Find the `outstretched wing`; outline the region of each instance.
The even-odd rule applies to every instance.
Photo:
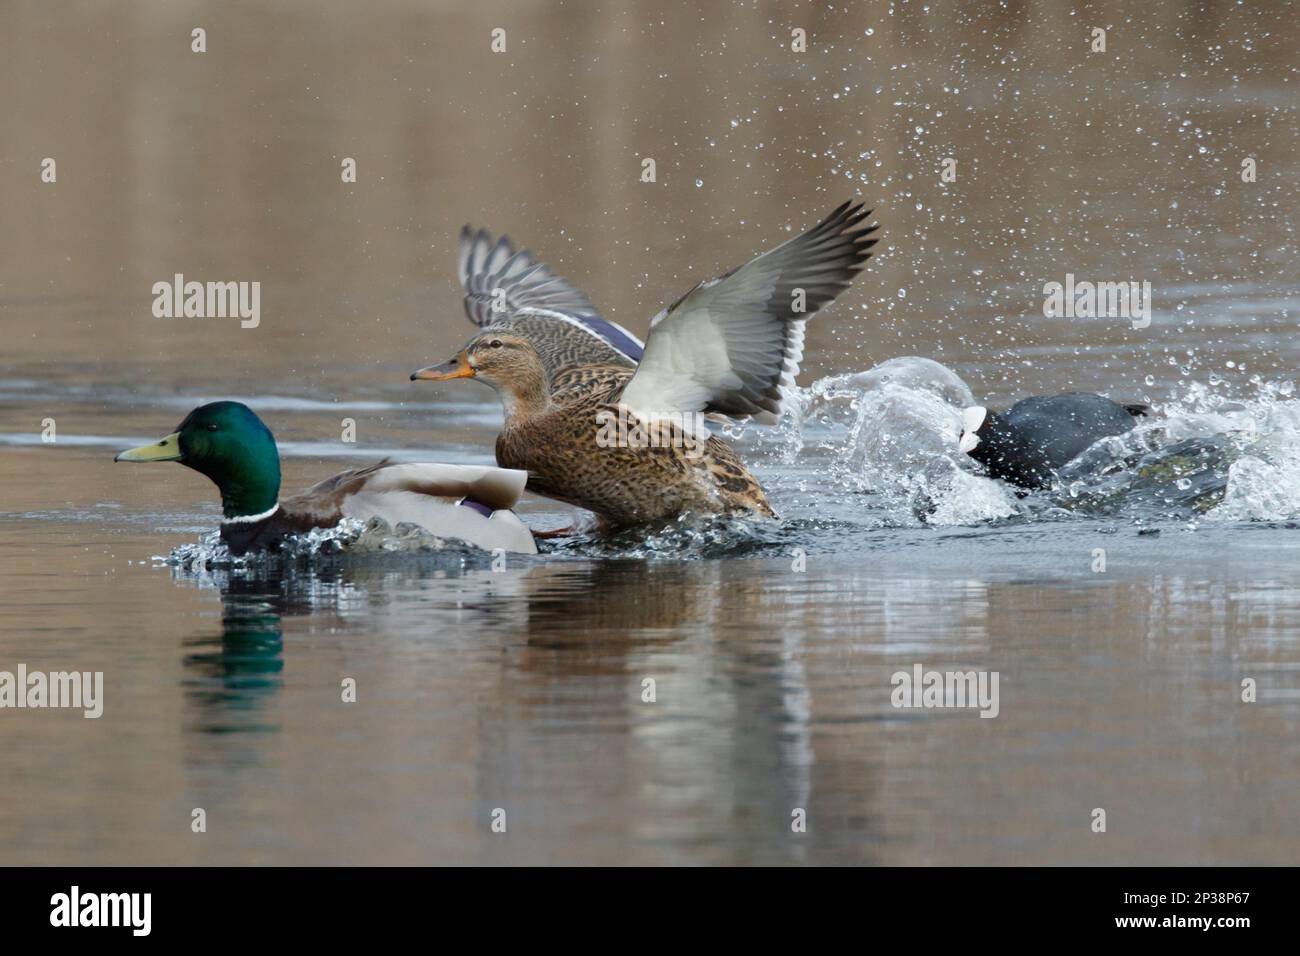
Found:
[[[858,227],[871,213],[847,201],[812,229],[716,279],[699,284],[653,320],[643,357],[619,401],[645,421],[667,414],[700,411],[775,423],[781,410],[784,392],[793,387],[802,357],[805,321],[842,292],[864,265],[876,240],[870,237],[877,226]]]
[[[583,293],[526,250],[517,250],[505,235],[495,241],[484,229],[473,232],[468,225],[460,232],[459,273],[464,292],[464,306],[469,319],[480,327],[503,327],[532,340],[551,372],[576,364],[634,365],[641,357],[644,347],[640,340],[622,327],[601,317],[595,307]]]

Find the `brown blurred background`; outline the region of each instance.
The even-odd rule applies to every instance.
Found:
[[[50,376],[72,368],[233,393],[258,382],[335,394],[380,381],[399,389],[411,363],[442,356],[468,333],[456,294],[455,235],[466,221],[511,234],[585,289],[607,315],[644,334],[648,317],[693,284],[778,242],[852,195],[876,207],[884,236],[878,259],[836,309],[812,328],[804,379],[914,351],[960,366],[978,389],[1050,387],[1079,364],[1078,348],[1104,360],[1128,352],[1111,376],[1132,380],[1181,345],[1179,319],[1221,320],[1214,290],[1235,285],[1232,305],[1269,335],[1294,324],[1276,298],[1294,286],[1297,20],[1284,4],[1167,0],[1151,4],[1042,2],[818,3],[452,2],[5,2],[0,54],[0,314],[7,334],[1,359]],[[1041,318],[1042,283],[1065,274],[1153,281],[1157,328],[1135,332],[1124,322],[1050,322]],[[262,328],[242,331],[233,320],[154,320],[150,287],[178,272],[191,279],[262,281]],[[1107,29],[1107,53],[1089,52],[1091,27]],[[1240,182],[1242,157],[1258,160],[1259,182]],[[641,158],[656,158],[658,182],[640,183]],[[57,159],[58,183],[40,183],[40,161]],[[341,183],[342,158],[357,159],[359,182]],[[940,182],[940,161],[958,159],[957,183]],[[191,53],[191,29],[206,29],[207,53]],[[491,30],[506,30],[507,53],[491,53]],[[792,28],[807,30],[807,52],[792,52]],[[1023,367],[1036,348],[1054,355],[1066,357]],[[1249,355],[1259,347],[1243,340],[1219,345]]]
[[[875,207],[884,238],[869,269],[810,329],[803,382],[910,352],[939,358],[992,400],[1076,387],[1159,401],[1216,372],[1232,388],[1296,372],[1297,22],[1293,4],[1228,0],[795,3],[362,0],[59,2],[0,0],[0,667],[105,669],[110,693],[103,721],[41,710],[8,714],[0,746],[0,863],[365,863],[489,862],[1284,863],[1296,860],[1300,588],[1292,527],[1251,524],[1138,528],[1123,520],[1034,521],[944,529],[879,527],[870,496],[838,490],[824,460],[752,456],[788,520],[753,547],[608,558],[595,544],[506,572],[453,574],[402,563],[280,582],[174,571],[153,560],[216,526],[213,489],[183,468],[113,465],[113,451],[163,433],[202,398],[243,398],[265,415],[286,450],[285,488],[294,489],[387,450],[489,461],[497,411],[486,388],[411,385],[410,369],[445,357],[468,333],[455,276],[456,233],[466,221],[507,233],[536,251],[633,332],[690,286],[788,237],[852,195]],[[1002,672],[1002,715],[900,715],[889,705],[889,673],[916,663]],[[1156,312],[1148,330],[1114,319],[1045,320],[1041,285],[1065,277],[1152,282]],[[154,319],[151,286],[180,272],[193,281],[261,281],[261,327],[244,331],[236,319]],[[338,702],[339,676],[355,675],[363,691],[356,708]],[[510,840],[486,829],[490,810],[510,806]],[[1113,834],[1092,834],[1089,811],[1100,804],[1112,813]],[[1237,702],[1242,675],[1260,678],[1260,703]],[[791,835],[790,807],[809,808],[809,833]],[[358,445],[339,442],[342,415],[358,417]],[[807,573],[793,573],[784,545],[807,548]],[[209,810],[211,833],[190,832],[195,806]],[[1091,27],[1107,29],[1107,52],[1089,52]],[[639,698],[645,676],[660,680],[654,707]],[[58,418],[58,443],[40,442],[44,418]],[[642,157],[656,159],[658,182],[640,182]],[[1108,549],[1111,573],[1092,573],[1097,546]],[[57,160],[58,183],[40,182],[43,158]],[[341,182],[343,158],[357,159],[359,182]],[[1258,182],[1240,181],[1242,158],[1257,160]],[[957,182],[940,181],[943,158],[958,160]],[[193,28],[205,28],[207,53],[190,52]],[[490,52],[492,29],[506,30],[507,52]],[[792,52],[792,28],[807,30],[807,52]]]

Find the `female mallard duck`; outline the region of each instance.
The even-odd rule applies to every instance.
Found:
[[[367,519],[378,516],[394,526],[400,522],[416,523],[437,536],[461,539],[482,547],[532,554],[537,550],[529,530],[511,510],[527,482],[525,473],[488,467],[382,461],[368,467],[347,471],[321,482],[297,496],[280,501],[280,460],[274,437],[259,417],[241,402],[220,401],[195,408],[176,430],[154,443],[119,453],[114,461],[143,462],[176,461],[203,474],[219,487],[223,508],[221,536],[233,554],[278,549],[286,536],[337,525],[343,518]]]
[[[506,421],[495,445],[498,465],[528,471],[528,490],[593,511],[610,527],[670,518],[687,511],[775,514],[763,490],[729,446],[706,432],[705,415],[776,422],[801,362],[805,321],[844,290],[869,257],[874,226],[856,228],[871,212],[847,202],[806,233],[713,280],[701,283],[654,318],[644,349],[628,332],[600,318],[584,297],[526,252],[516,253],[505,239],[493,247],[484,234],[463,233],[461,264],[467,311],[483,327],[451,361],[414,372],[411,379],[438,380],[479,378],[498,390]]]

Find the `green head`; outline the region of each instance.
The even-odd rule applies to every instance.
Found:
[[[238,402],[222,401],[200,406],[189,413],[176,431],[154,443],[119,453],[114,460],[134,462],[176,461],[205,475],[218,486],[222,499],[224,517],[229,518],[265,513],[277,504],[280,484],[280,470],[278,450],[270,429],[246,406]]]

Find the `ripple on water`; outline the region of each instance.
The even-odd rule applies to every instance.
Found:
[[[178,546],[165,556],[153,556],[155,561],[188,573],[230,569],[247,571],[282,570],[288,567],[311,569],[356,562],[378,563],[390,558],[408,559],[413,556],[434,560],[437,564],[456,568],[489,567],[493,559],[492,553],[467,542],[435,536],[418,525],[403,522],[393,527],[379,517],[363,521],[345,518],[337,525],[287,537],[277,553],[259,552],[233,556],[216,530],[202,536],[198,542]],[[523,555],[511,555],[511,561],[528,559]]]
[[[788,554],[795,547],[861,551],[863,534],[875,530],[1002,526],[1096,518],[1140,524],[1161,520],[1193,522],[1289,521],[1300,517],[1300,405],[1291,382],[1253,380],[1254,394],[1228,396],[1216,381],[1190,383],[1180,396],[1126,434],[1103,439],[1064,468],[1053,488],[1029,494],[989,478],[957,447],[962,409],[978,400],[958,374],[931,359],[902,356],[861,372],[827,377],[796,391],[778,427],[769,429],[740,424],[724,429],[765,483],[783,520],[772,522],[737,516],[687,516],[646,529],[614,535],[581,534],[541,545],[549,557],[666,558],[762,557]],[[409,528],[366,529],[348,524],[303,536],[275,561],[305,562],[420,553],[460,562],[486,560],[478,550]],[[243,566],[251,559],[233,559],[213,534],[160,559],[174,566]],[[286,443],[286,451],[321,454],[323,449]],[[194,531],[194,518],[188,515],[178,530]],[[79,436],[60,436],[60,442],[77,445]],[[87,520],[103,520],[97,507]],[[393,448],[403,458],[414,452]]]

